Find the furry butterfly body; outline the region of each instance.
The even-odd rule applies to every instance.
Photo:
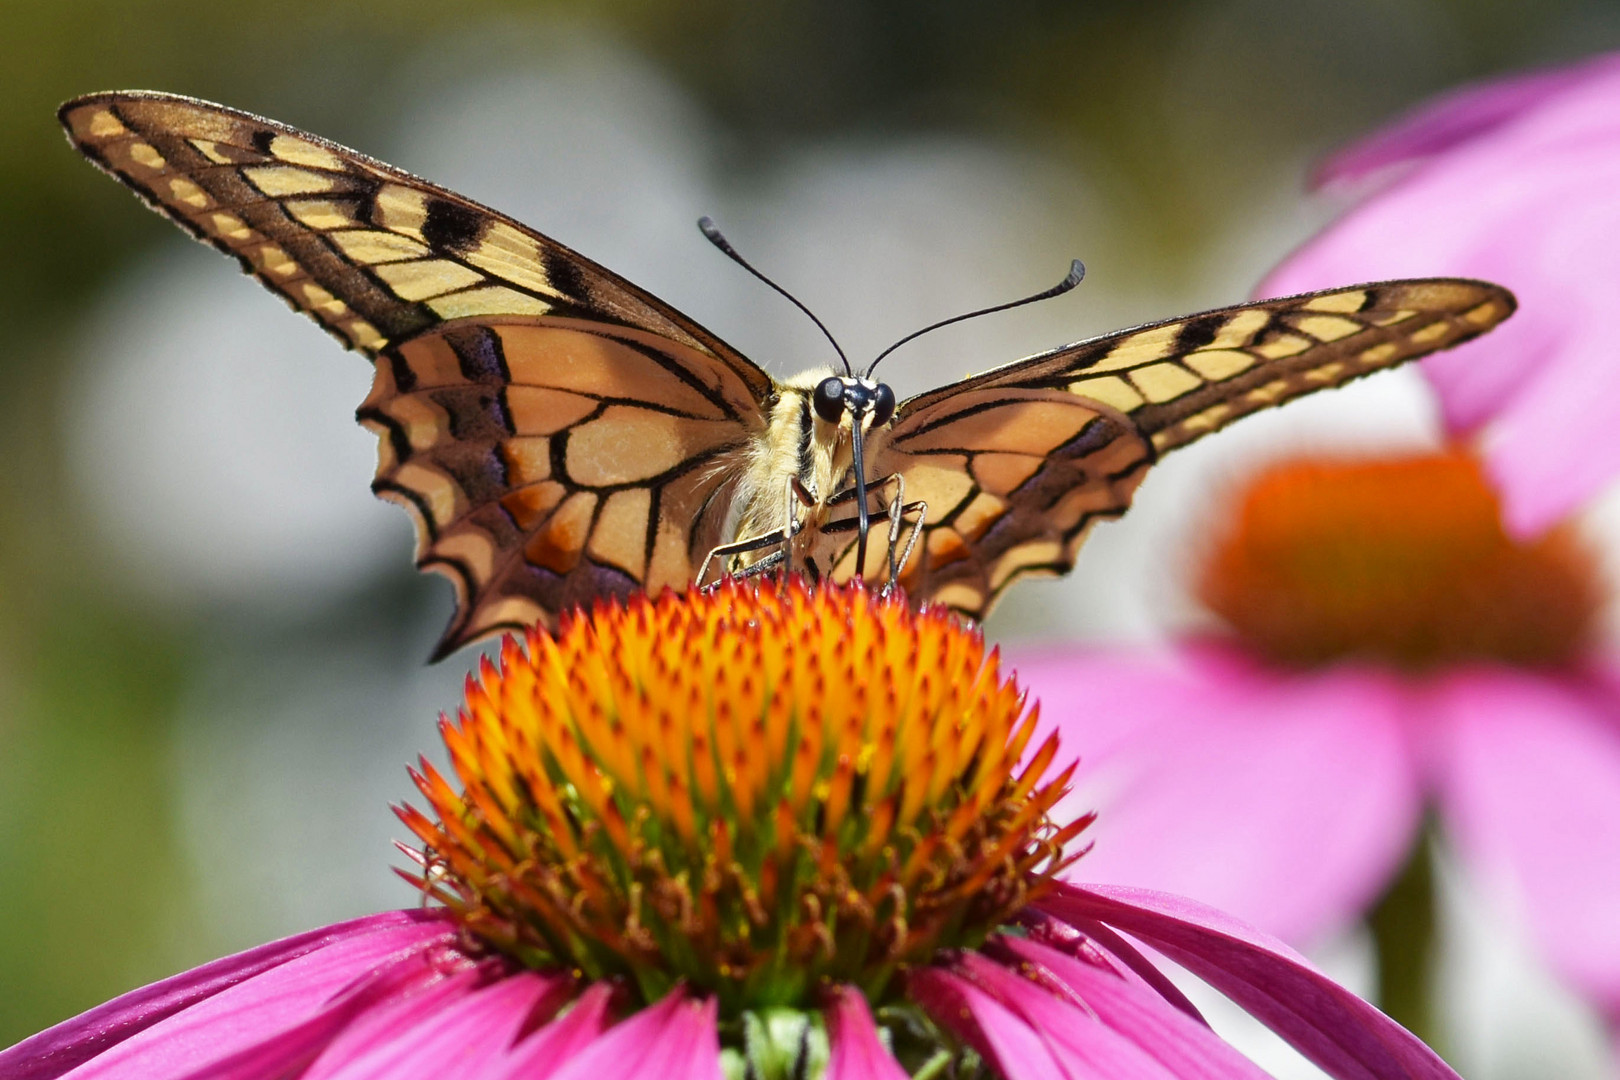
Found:
[[[715,551],[733,572],[784,567],[837,579],[898,577],[910,595],[981,617],[1013,580],[1069,570],[1090,524],[1121,514],[1156,458],[1246,414],[1477,337],[1513,312],[1512,294],[1493,284],[1452,278],[1383,282],[1226,308],[1081,341],[897,403],[881,382],[822,370],[779,382],[680,312],[579,254],[503,215],[359,153],[261,117],[171,94],[123,92],[91,95],[66,103],[59,114],[75,147],[193,235],[237,258],[244,269],[374,364],[374,384],[357,417],[380,438],[375,492],[404,506],[417,521],[419,566],[446,574],[457,590],[457,610],[438,653],[607,595],[688,585]]]

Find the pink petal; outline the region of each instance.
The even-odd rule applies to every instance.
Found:
[[[956,966],[958,972],[998,1001],[1036,1033],[1050,1053],[1071,1077],[1132,1078],[1143,1080],[1183,1080],[1192,1074],[1173,1072],[1149,1054],[1099,1021],[1082,1000],[1061,998],[979,954],[964,954]],[[1226,1074],[1250,1078],[1254,1073]]]
[[[1202,1024],[1190,1018],[1138,986],[1039,942],[1008,937],[998,942],[998,946],[1035,973],[1029,978],[1048,977],[1071,992],[1100,1022],[1130,1040],[1162,1064],[1176,1077],[1239,1078],[1265,1078],[1265,1072]]]
[[[1073,924],[1046,918],[1031,929],[1030,936],[1044,945],[1058,950],[1084,963],[1105,967],[1111,972],[1149,990],[1202,1026],[1209,1025],[1193,1003],[1142,952],[1114,930],[1094,920],[1076,920]]]
[[[1007,1080],[1041,1080],[1066,1077],[1077,1080],[1076,1075],[1060,1066],[1035,1030],[1007,1008],[961,976],[939,968],[923,968],[913,972],[907,982],[908,993],[937,1022],[971,1045]],[[1134,1080],[1128,1073],[1119,1080]]]
[[[613,995],[612,986],[606,983],[597,983],[588,987],[563,1016],[541,1027],[498,1058],[477,1080],[544,1080],[602,1034],[610,1024],[609,1008]]]
[[[1571,66],[1542,70],[1470,85],[1440,94],[1371,136],[1334,153],[1316,169],[1315,184],[1328,184],[1359,180],[1388,166],[1439,154],[1488,133],[1538,107],[1560,93],[1580,86],[1595,75],[1616,65],[1616,58],[1605,56]]]
[[[346,1078],[371,1075],[399,1080],[482,1080],[515,1046],[521,1033],[536,1014],[550,1015],[573,995],[572,979],[522,971],[477,990],[411,1030],[401,1032],[384,1051],[349,1064],[338,1074]]]
[[[1099,819],[1086,834],[1096,845],[1070,873],[1087,881],[1135,884],[1193,895],[1294,940],[1306,940],[1354,920],[1402,862],[1419,818],[1420,790],[1405,731],[1406,692],[1379,673],[1348,669],[1293,675],[1264,671],[1231,649],[1211,645],[1167,655],[1123,650],[1073,650],[1020,661],[1019,680],[1040,698],[1042,721],[1060,731],[1064,753],[1082,758],[1076,791],[1055,811],[1061,821],[1095,808]]]
[[[1610,362],[1610,312],[1620,281],[1620,212],[1611,195],[1620,185],[1620,59],[1612,56],[1502,87],[1500,114],[1465,139],[1461,123],[1446,136],[1411,140],[1396,129],[1390,146],[1369,152],[1375,159],[1408,142],[1432,153],[1401,180],[1373,195],[1287,259],[1257,291],[1277,295],[1388,277],[1463,275],[1498,281],[1516,292],[1520,311],[1503,326],[1477,341],[1425,361],[1424,372],[1438,392],[1447,429],[1456,435],[1481,435],[1492,475],[1502,488],[1508,524],[1519,534],[1532,535],[1584,504],[1620,471],[1620,440],[1609,438],[1609,420],[1620,403],[1620,366]]]
[[[1459,1080],[1454,1072],[1417,1038],[1364,1001],[1326,977],[1286,945],[1233,918],[1197,902],[1148,890],[1103,886],[1087,888],[1063,884],[1036,905],[1054,916],[1101,920],[1140,939],[1215,987],[1272,1029],[1335,1078],[1343,1080]]]
[[[18,1069],[3,1075],[36,1078],[67,1075],[60,1063],[70,1058],[79,1062],[70,1072],[76,1078],[178,1076],[255,1046],[317,1014],[328,998],[371,972],[454,939],[454,928],[439,915],[397,912],[330,928],[308,948],[299,946],[272,961],[207,967],[133,993],[93,1012],[103,1023],[82,1025],[83,1017],[37,1036],[0,1055],[0,1066]],[[73,1041],[53,1037],[68,1026],[77,1026],[80,1038],[114,1034],[111,1043],[101,1039],[96,1056],[86,1057]],[[42,1068],[29,1047],[66,1050]],[[163,1005],[161,1019],[143,1006],[155,1003]],[[261,954],[256,950],[229,959],[235,963]],[[133,1017],[139,1027],[118,1026]]]
[[[373,1010],[387,1013],[400,1000],[428,994],[433,986],[447,982],[436,969],[437,963],[423,964],[421,954],[408,954],[399,962],[382,966],[327,1001],[319,1011],[290,1027],[278,1027],[262,1034],[258,1042],[240,1048],[185,1075],[185,1080],[263,1080],[275,1077],[302,1076],[311,1063],[358,1018],[366,1019]]]
[[[717,1024],[717,1004],[713,998],[695,999],[678,989],[654,1005],[644,1009],[610,1029],[570,1057],[559,1069],[549,1075],[556,1080],[722,1080]]]
[[[826,1012],[831,1057],[823,1080],[909,1080],[908,1075],[882,1043],[863,994],[857,989],[845,986],[833,990]]]
[[[1611,688],[1512,671],[1480,671],[1457,675],[1436,691],[1433,768],[1446,823],[1469,871],[1480,878],[1484,891],[1524,922],[1554,967],[1613,1016],[1620,1016],[1620,696]]]
[[[350,938],[402,928],[408,932],[427,923],[427,936],[439,933],[436,917],[415,910],[381,913],[299,934],[231,955],[133,991],[61,1023],[0,1052],[0,1075],[12,1080],[49,1080],[104,1052],[154,1024],[222,991],[296,958]]]

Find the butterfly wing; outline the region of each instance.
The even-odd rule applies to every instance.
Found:
[[[695,560],[717,542],[743,451],[765,429],[761,403],[773,392],[768,375],[676,310],[575,252],[486,207],[347,148],[267,119],[190,98],[145,92],[91,94],[64,104],[59,115],[75,147],[192,235],[237,258],[245,270],[349,346],[372,358],[377,376],[359,419],[381,436],[375,491],[411,509],[418,527],[418,565],[448,575],[458,591],[458,609],[438,653],[489,633],[543,619],[596,596],[687,583]]]
[[[1515,310],[1514,296],[1500,286],[1457,278],[1376,283],[1252,303],[1116,332],[1024,360],[908,400],[872,457],[874,474],[905,477],[905,497],[928,502],[927,526],[903,581],[911,593],[981,618],[1008,584],[1024,575],[1067,573],[1092,522],[1122,515],[1149,466],[1161,455],[1217,430],[1245,415],[1461,343],[1492,328]]]

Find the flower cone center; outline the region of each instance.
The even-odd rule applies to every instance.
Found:
[[[1475,659],[1531,666],[1555,666],[1575,658],[1591,638],[1604,594],[1594,559],[1567,523],[1527,542],[1514,539],[1502,528],[1499,503],[1475,458],[1460,451],[1372,460],[1304,460],[1271,468],[1242,492],[1197,581],[1199,598],[1263,655],[1285,664],[1311,666],[1346,658],[1369,659],[1416,671]]]
[[[406,808],[400,813],[425,846],[419,884],[454,911],[475,939],[534,967],[573,966],[593,978],[624,976],[651,1002],[681,979],[716,993],[725,1012],[812,1003],[822,980],[854,983],[880,1003],[896,971],[945,947],[972,946],[1036,895],[1064,864],[1063,848],[1087,821],[1059,829],[1047,817],[1069,774],[1043,779],[1058,746],[1052,738],[1021,763],[1037,718],[977,634],[943,611],[917,613],[856,590],[728,583],[716,591],[634,599],[571,618],[555,636],[539,630],[505,642],[498,662],[485,661],[457,721],[440,724],[460,790],[425,763],[417,782],[439,819]]]

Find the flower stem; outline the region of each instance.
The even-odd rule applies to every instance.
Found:
[[[1378,999],[1384,1011],[1432,1047],[1438,1037],[1433,1008],[1433,985],[1436,918],[1432,850],[1433,824],[1426,821],[1404,866],[1368,916],[1368,924],[1374,940],[1378,966]]]

